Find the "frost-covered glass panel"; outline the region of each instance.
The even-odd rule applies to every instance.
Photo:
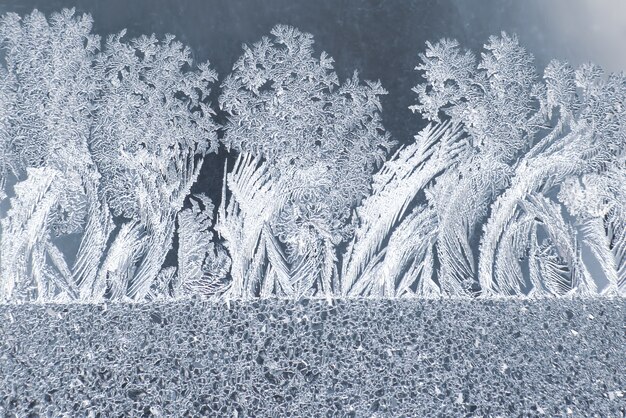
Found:
[[[546,19],[559,2],[496,2],[360,0],[187,2],[105,1],[82,13],[70,10],[23,13],[34,0],[4,0],[0,10],[0,416],[587,416],[625,416],[626,176],[626,76],[583,61],[585,41],[575,45],[576,53],[555,47],[559,19]],[[528,25],[501,24],[500,11],[525,17],[534,4],[549,27],[533,39]],[[602,25],[626,10],[615,6]],[[581,31],[591,41],[598,31]],[[618,58],[603,61],[614,69]]]

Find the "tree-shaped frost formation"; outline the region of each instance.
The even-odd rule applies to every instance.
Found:
[[[99,37],[91,33],[92,21],[89,15],[74,17],[74,10],[65,10],[46,19],[38,10],[22,19],[16,14],[5,14],[0,25],[0,39],[5,52],[6,68],[1,69],[2,113],[2,182],[15,181],[10,211],[2,222],[0,245],[0,298],[7,300],[57,300],[119,298],[143,299],[153,293],[152,287],[170,249],[177,215],[198,174],[205,154],[216,149],[216,127],[209,116],[212,112],[205,99],[216,75],[205,63],[194,68],[189,50],[169,35],[162,41],[145,36],[127,42],[122,39],[125,32],[109,37],[102,50]],[[59,246],[71,240],[80,242],[75,253],[61,251]]]
[[[228,117],[221,142],[238,154],[233,166],[224,165],[222,196],[216,217],[212,200],[203,193],[190,193],[207,153],[217,151],[218,129],[208,100],[209,88],[217,77],[207,64],[193,65],[190,51],[170,35],[159,41],[154,35],[125,41],[124,30],[103,42],[91,32],[92,17],[65,10],[48,18],[36,11],[23,18],[9,13],[0,20],[0,43],[4,51],[4,65],[0,65],[0,205],[0,290],[0,301],[147,300],[199,296],[225,299],[261,297],[474,297],[626,294],[626,80],[623,74],[607,74],[591,63],[575,68],[565,62],[552,60],[539,77],[531,56],[512,35],[491,36],[479,58],[448,38],[428,44],[417,66],[424,80],[414,88],[418,103],[410,108],[430,123],[388,158],[393,142],[383,128],[380,97],[386,93],[379,82],[359,82],[357,75],[340,84],[328,55],[313,56],[313,36],[281,24],[243,53],[222,85],[219,105]]]
[[[359,211],[363,222],[348,253],[343,283],[344,294],[396,295],[400,294],[466,296],[473,295],[552,295],[624,292],[625,266],[623,193],[626,108],[626,82],[623,75],[602,76],[600,68],[586,64],[576,70],[567,64],[552,60],[544,72],[544,83],[533,73],[532,56],[519,46],[517,39],[504,34],[490,38],[479,63],[471,52],[461,50],[457,41],[443,40],[429,46],[419,66],[426,81],[415,88],[420,103],[411,108],[441,126],[435,131],[430,127],[416,138],[418,142],[401,151],[377,174],[373,194]],[[458,142],[454,133],[457,126],[461,127],[465,140]],[[397,205],[388,201],[384,196],[401,196]],[[410,198],[417,206],[411,214],[406,211]],[[589,270],[594,262],[600,265],[603,272]],[[389,237],[386,248],[380,245]]]
[[[313,291],[320,295],[331,295],[337,287],[335,246],[352,236],[351,211],[369,193],[372,171],[383,162],[391,143],[382,126],[379,96],[386,93],[378,81],[360,84],[356,72],[353,78],[340,85],[332,66],[333,60],[324,53],[318,59],[313,56],[313,37],[288,26],[278,25],[271,31],[273,39],[265,37],[251,47],[244,46],[244,53],[235,64],[232,73],[224,82],[220,105],[230,116],[224,141],[228,147],[261,160],[277,196],[268,201],[251,202],[265,212],[263,225],[258,225],[259,232],[279,238],[280,244],[272,241],[270,254],[284,247],[286,254],[286,277],[280,280],[281,286],[269,291],[280,294],[311,295]],[[235,279],[247,281],[243,288],[235,288],[233,294],[247,296],[257,294],[264,285],[255,283],[243,269]],[[232,248],[240,243],[229,243],[233,258],[240,249]],[[246,202],[239,202],[243,217],[250,216],[243,208]]]

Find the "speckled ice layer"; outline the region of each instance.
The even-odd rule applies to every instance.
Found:
[[[96,416],[187,415],[236,416],[514,416],[531,415],[622,416],[626,413],[626,348],[624,299],[552,300],[529,301],[397,301],[355,300],[335,302],[332,307],[323,301],[266,301],[213,304],[196,300],[147,305],[38,305],[0,306],[0,415],[25,416],[27,412],[48,416]]]

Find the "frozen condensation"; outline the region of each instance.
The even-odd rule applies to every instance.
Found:
[[[124,30],[103,40],[92,32],[92,17],[66,10],[48,17],[37,11],[23,17],[10,13],[0,19],[0,245],[0,415],[5,416],[504,416],[626,416],[624,301],[626,288],[626,79],[623,74],[606,74],[592,63],[576,67],[554,60],[541,73],[514,35],[491,36],[479,57],[450,39],[428,44],[417,65],[415,121],[429,123],[412,138],[394,138],[384,129],[381,99],[387,93],[379,81],[339,80],[330,55],[315,51],[313,36],[286,25],[276,25],[268,36],[244,48],[231,73],[221,78],[217,103],[209,103],[210,89],[219,78],[207,63],[194,63],[191,51],[171,36],[127,38]],[[205,195],[199,173],[220,144],[237,155],[223,166],[222,197]],[[222,172],[222,164],[204,172]]]
[[[87,416],[298,416],[332,417],[511,416],[559,416],[620,417],[626,415],[626,340],[622,326],[626,314],[622,299],[609,297],[578,300],[556,299],[471,301],[465,300],[389,300],[311,301],[262,300],[230,303],[189,300],[141,304],[5,305],[0,307],[0,416]]]
[[[159,41],[154,35],[127,40],[123,31],[102,41],[91,32],[92,18],[67,9],[48,18],[36,11],[24,17],[9,13],[0,21],[0,41],[5,51],[5,64],[0,71],[0,176],[4,213],[0,213],[0,301],[99,302],[106,300],[149,301],[199,296],[229,300],[256,298],[432,297],[614,295],[626,292],[626,105],[626,80],[622,74],[606,74],[590,63],[577,68],[554,59],[539,76],[530,55],[512,35],[491,36],[479,58],[452,39],[428,44],[416,68],[423,79],[414,89],[418,101],[411,109],[431,123],[399,148],[382,124],[381,96],[387,93],[378,81],[338,80],[330,55],[315,53],[312,35],[282,24],[245,50],[221,84],[217,105],[208,103],[209,87],[218,79],[207,63],[194,64],[190,50],[169,34]],[[217,151],[219,142],[239,155],[232,166],[224,165],[222,196],[218,208],[204,193],[191,193],[207,154]],[[212,118],[217,107],[228,116],[222,125]]]

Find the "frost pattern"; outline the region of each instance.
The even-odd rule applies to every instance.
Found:
[[[386,154],[393,144],[382,127],[380,96],[387,93],[378,82],[359,83],[357,73],[341,85],[332,67],[333,60],[323,52],[319,59],[313,57],[313,37],[288,26],[278,25],[272,31],[273,39],[265,38],[251,47],[244,46],[244,53],[234,65],[233,73],[224,80],[220,105],[230,116],[223,143],[241,153],[236,170],[225,179],[233,195],[228,212],[223,212],[218,228],[228,241],[229,248],[239,266],[233,266],[233,283],[229,295],[233,297],[246,297],[273,294],[296,297],[338,294],[337,247],[352,236],[351,212],[369,192],[372,172],[384,161]],[[232,236],[235,222],[243,229],[238,238]]]
[[[9,210],[0,214],[0,300],[5,302],[44,301],[156,300],[194,296],[230,299],[262,297],[308,298],[313,297],[473,297],[626,294],[626,106],[626,79],[587,63],[578,68],[554,59],[539,77],[531,56],[512,35],[491,36],[479,57],[448,38],[428,44],[417,66],[423,81],[414,88],[418,102],[410,109],[431,123],[398,148],[382,124],[381,96],[387,94],[379,82],[360,82],[357,74],[342,83],[333,70],[333,60],[325,52],[315,56],[312,36],[282,24],[244,51],[222,83],[218,106],[229,118],[219,126],[207,97],[217,77],[207,63],[193,64],[190,51],[170,35],[159,41],[153,34],[126,41],[124,31],[102,40],[91,32],[92,17],[65,10],[48,18],[36,11],[24,17],[7,13],[0,22],[0,40],[6,56],[0,70],[0,203]],[[206,194],[191,192],[207,154],[218,150],[218,142],[237,154],[235,162],[224,166],[223,189],[218,209]]]
[[[625,307],[622,298],[586,299],[521,299],[494,301],[365,299],[349,300],[289,300],[271,299],[223,302],[194,299],[140,304],[0,305],[0,344],[5,358],[0,361],[0,416],[102,416],[319,417],[477,417],[546,416],[621,417],[625,411],[624,348],[626,341],[623,325]]]
[[[0,275],[2,286],[0,299],[17,301],[34,299],[60,301],[74,300],[129,299],[140,300],[148,297],[171,246],[177,214],[197,177],[205,154],[217,149],[216,126],[209,115],[213,112],[205,102],[209,84],[217,79],[206,63],[192,68],[191,52],[169,35],[162,41],[144,36],[129,42],[123,40],[124,32],[109,37],[102,47],[98,36],[91,34],[92,19],[88,14],[75,18],[73,10],[64,10],[48,19],[37,10],[22,19],[16,14],[5,14],[0,24],[0,39],[5,51],[6,68],[2,68],[3,114],[2,118],[3,182],[15,183],[8,189],[11,209],[2,222]],[[61,252],[58,245],[69,240],[80,243],[74,254]]]

